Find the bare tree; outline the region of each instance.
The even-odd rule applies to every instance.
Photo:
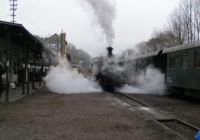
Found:
[[[180,7],[178,7],[178,8],[174,10],[172,14],[170,16],[169,25],[169,29],[172,33],[173,35],[174,33],[175,40],[175,44],[183,44],[184,40],[186,35],[185,34],[186,31],[185,30],[182,16],[182,12]]]
[[[181,44],[185,42],[193,42],[199,40],[200,40],[200,0],[181,0],[178,6],[172,13],[170,16],[169,25],[169,30],[171,30],[177,39],[177,44]]]
[[[200,40],[200,0],[180,0],[180,2],[176,9],[170,15],[168,27],[163,30],[158,31],[154,31],[152,37],[145,44],[147,45],[139,45],[142,50],[145,49],[144,53],[147,49],[147,52],[151,51],[155,51],[168,47],[179,45],[184,43],[188,43]]]
[[[200,40],[200,0],[194,0],[194,4],[193,2],[194,8],[194,28],[196,32],[195,37],[196,35],[196,40],[200,41],[198,40]]]
[[[155,51],[163,49],[167,47],[171,47],[172,46],[177,45],[177,39],[175,35],[172,31],[168,30],[163,30],[165,31],[154,31],[154,33],[151,39],[147,42],[147,46],[150,48],[152,48],[151,50]]]

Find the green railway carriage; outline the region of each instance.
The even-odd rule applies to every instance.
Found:
[[[174,88],[184,90],[188,90],[199,91],[200,89],[200,42],[196,42],[194,43],[186,44],[170,48],[164,49],[163,53],[166,54],[167,54],[167,65],[166,82],[168,86]]]
[[[121,60],[118,64],[124,67],[125,67],[126,79],[127,79],[133,75],[135,75],[140,74],[142,70],[143,71],[150,65],[161,71],[165,76],[166,86],[167,84],[168,89],[174,89],[178,91],[184,91],[180,93],[183,93],[189,95],[195,95],[197,92],[199,96],[200,90],[200,41],[198,42],[190,43],[182,45],[166,48],[162,50],[141,55],[140,56],[136,56],[132,59],[125,60]]]

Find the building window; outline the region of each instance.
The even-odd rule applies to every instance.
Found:
[[[174,68],[178,67],[178,54],[170,54],[169,57],[169,68]]]
[[[194,60],[194,66],[196,67],[200,67],[200,49],[196,49],[195,51]]]
[[[57,44],[48,44],[48,48],[49,48],[53,50],[57,50],[58,46]]]
[[[185,52],[181,54],[181,68],[185,68],[183,69],[188,68],[188,54],[189,53]]]

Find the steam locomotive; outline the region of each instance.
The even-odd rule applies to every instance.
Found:
[[[93,70],[94,76],[96,80],[105,92],[106,91],[113,92],[116,88],[120,88],[122,86],[126,83],[126,81],[123,74],[123,70],[121,69],[120,68],[118,63],[115,59],[112,53],[113,48],[112,47],[108,47],[107,49],[108,53],[107,57],[99,57],[94,60],[93,65]]]

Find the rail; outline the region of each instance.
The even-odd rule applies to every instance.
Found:
[[[148,108],[153,112],[156,114],[162,114],[159,116],[166,116],[165,119],[161,119],[154,117],[152,117],[148,115],[146,116],[148,117],[157,123],[168,129],[172,132],[184,139],[194,139],[194,135],[200,130],[200,128],[179,118],[164,111],[154,107],[136,98],[120,92],[117,92],[112,94],[116,95],[114,96],[118,95],[119,99],[122,99],[131,106],[133,105],[130,105],[134,102],[139,103],[137,104],[142,105],[139,107],[144,107]],[[190,133],[189,134],[189,135],[186,134]]]

